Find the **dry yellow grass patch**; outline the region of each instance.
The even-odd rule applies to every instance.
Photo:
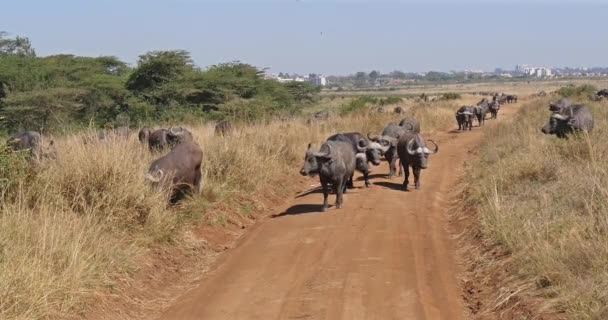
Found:
[[[468,171],[466,187],[466,206],[478,209],[482,234],[488,239],[506,249],[511,255],[511,265],[506,272],[514,280],[507,284],[506,292],[516,293],[511,296],[543,298],[546,309],[565,312],[570,319],[608,319],[608,143],[608,103],[589,103],[595,118],[595,130],[590,134],[563,140],[541,134],[540,129],[549,119],[548,99],[539,99],[524,105],[513,122],[500,124],[486,133],[486,139],[480,151],[480,159],[471,165]]]

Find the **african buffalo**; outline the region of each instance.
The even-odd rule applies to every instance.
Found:
[[[567,135],[573,133],[583,131],[590,133],[594,127],[594,122],[593,115],[587,106],[583,105],[573,105],[562,108],[559,112],[553,112],[548,123],[540,130],[545,134],[554,134],[560,138],[567,138]]]
[[[398,106],[394,108],[393,112],[396,114],[401,114],[405,113],[405,110],[402,108],[404,107]]]
[[[140,130],[138,134],[138,138],[141,143],[148,143],[148,140],[150,136],[153,131],[152,129],[145,127],[141,129]]]
[[[202,176],[201,170],[203,153],[199,145],[194,142],[185,142],[177,145],[167,154],[153,161],[145,178],[154,184],[152,185],[166,187],[171,189],[171,203],[175,203],[184,197],[187,193],[199,192]]]
[[[387,151],[390,147],[387,141],[384,146],[377,142],[367,140],[360,132],[350,132],[348,133],[341,133],[330,136],[326,141],[341,141],[350,143],[351,146],[356,155],[356,170],[363,174],[366,187],[371,187],[371,183],[369,181],[369,162],[376,166],[380,165],[380,158],[382,153]],[[347,184],[347,188],[353,188],[353,177],[351,176]]]
[[[148,140],[149,149],[152,151],[157,151],[168,147],[172,148],[181,143],[187,142],[191,142],[194,140],[191,132],[181,127],[172,127],[168,129],[159,129],[152,132],[149,137]]]
[[[383,146],[390,145],[389,149],[384,152],[384,156],[389,163],[389,173],[388,178],[391,179],[395,174],[397,170],[396,165],[398,159],[397,150],[397,143],[399,139],[404,133],[413,131],[415,129],[411,123],[404,123],[403,127],[393,123],[391,123],[385,127],[381,135],[374,135],[372,136],[369,132],[367,136],[369,140],[379,143]]]
[[[421,189],[420,178],[421,170],[427,168],[429,155],[436,154],[439,149],[438,145],[432,140],[427,140],[435,145],[435,150],[428,149],[425,141],[420,134],[410,133],[405,133],[399,140],[397,149],[405,174],[405,178],[402,186],[403,190],[408,191],[409,189],[409,167],[411,167],[414,175],[415,189]]]
[[[312,152],[310,143],[306,153],[304,165],[300,171],[301,175],[310,175],[319,174],[324,196],[324,200],[322,208],[323,213],[327,210],[328,206],[329,185],[332,185],[336,194],[336,205],[338,209],[342,208],[343,202],[343,193],[345,190],[348,179],[353,175],[356,165],[355,153],[350,143],[341,141],[325,141],[318,152]]]
[[[507,95],[506,98],[506,102],[509,103],[517,103],[518,99],[518,96],[516,95]]]
[[[54,145],[54,141],[52,140],[46,145],[41,134],[35,131],[21,131],[10,136],[6,143],[9,148],[14,151],[28,150],[29,152],[28,159],[38,161],[45,157],[52,158],[56,158],[56,151]]]
[[[489,106],[489,111],[491,115],[491,119],[497,119],[498,111],[500,110],[501,104],[497,101],[493,101]]]
[[[485,122],[486,116],[489,111],[489,104],[486,100],[482,100],[479,104],[473,107],[474,110],[473,110],[476,117],[478,121],[478,126],[482,126]]]
[[[222,120],[215,125],[214,132],[216,136],[221,136],[223,137],[228,135],[232,133],[233,129],[232,123],[230,121],[226,120]]]
[[[474,107],[470,106],[462,106],[456,111],[455,116],[458,126],[458,130],[461,131],[466,130],[468,127],[468,130],[472,130],[472,126],[473,120],[475,113]]]

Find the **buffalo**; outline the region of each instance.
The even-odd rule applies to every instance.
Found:
[[[228,135],[232,133],[233,131],[233,127],[231,122],[227,120],[224,120],[219,122],[215,125],[214,132],[216,136],[221,136],[223,137]]]
[[[9,148],[14,151],[20,151],[25,150],[29,151],[28,157],[30,160],[39,161],[43,158],[56,158],[56,152],[53,139],[47,144],[44,143],[42,135],[35,131],[21,131],[10,136],[6,143]]]
[[[381,136],[375,135],[371,135],[369,132],[367,136],[369,140],[379,143],[384,147],[389,146],[388,150],[384,152],[384,156],[389,163],[389,172],[388,179],[392,178],[395,174],[397,170],[396,165],[398,159],[397,152],[397,143],[399,139],[404,133],[413,131],[416,129],[412,123],[407,122],[402,126],[392,123],[386,126],[382,132]]]
[[[489,111],[489,104],[486,99],[484,99],[477,105],[472,108],[475,110],[473,110],[476,117],[478,121],[478,126],[482,126],[485,122],[486,116]]]
[[[425,141],[420,134],[418,134],[409,132],[400,137],[397,148],[398,149],[398,153],[405,175],[404,181],[402,186],[403,190],[408,191],[409,189],[409,167],[411,167],[414,177],[415,188],[419,190],[421,186],[420,179],[421,170],[426,169],[428,165],[428,157],[433,154],[436,154],[439,150],[438,144],[431,140],[427,140],[435,145],[435,149],[433,150],[428,149]]]
[[[509,103],[517,103],[518,101],[518,96],[516,95],[507,95],[506,98],[506,102]]]
[[[553,134],[560,138],[567,138],[567,135],[572,133],[584,131],[590,133],[594,127],[594,121],[592,113],[586,105],[571,105],[564,108],[557,112],[553,112],[547,124],[541,128],[542,133],[547,134]]]
[[[491,119],[497,119],[498,112],[500,109],[501,105],[499,101],[493,101],[489,106],[489,111],[491,115]]]
[[[152,129],[145,127],[139,130],[138,137],[139,140],[142,144],[145,143],[147,144],[150,136],[153,131]]]
[[[470,106],[462,106],[456,111],[455,116],[458,126],[458,130],[460,131],[467,130],[472,130],[472,126],[473,120],[475,113],[474,107]]]
[[[401,114],[405,113],[405,110],[402,108],[404,107],[398,106],[394,108],[393,112],[396,114]]]
[[[376,166],[380,165],[380,160],[381,154],[389,149],[390,145],[387,141],[384,146],[379,143],[365,139],[361,133],[355,132],[350,132],[348,133],[341,133],[330,136],[326,141],[341,141],[350,143],[351,146],[356,155],[356,170],[363,174],[366,187],[371,187],[371,183],[369,181],[369,162]],[[353,177],[351,176],[347,184],[347,188],[353,188]]]
[[[187,142],[191,142],[194,140],[191,132],[181,127],[172,127],[169,129],[159,129],[152,132],[149,137],[148,140],[149,149],[152,151],[156,151],[161,150],[168,147],[172,148],[181,143]]]
[[[313,152],[309,143],[303,167],[299,172],[303,175],[319,175],[323,191],[324,199],[322,210],[324,213],[328,207],[329,186],[332,185],[336,196],[336,206],[339,210],[343,205],[343,194],[346,188],[348,179],[353,176],[356,165],[355,153],[350,143],[342,141],[325,141],[318,152]]]
[[[201,173],[203,153],[199,145],[194,142],[188,142],[180,143],[167,154],[152,162],[145,178],[156,186],[160,186],[170,188],[171,192],[170,203],[175,203],[181,199],[186,195],[194,191],[199,193],[202,176],[202,171]]]

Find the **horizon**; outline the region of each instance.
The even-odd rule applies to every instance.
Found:
[[[285,2],[271,1],[230,1],[222,3],[198,0],[150,1],[135,0],[124,4],[117,0],[108,0],[101,3],[83,3],[73,0],[64,0],[51,3],[30,0],[7,4],[0,17],[5,22],[0,29],[12,36],[28,37],[39,55],[70,54],[81,56],[115,56],[131,65],[136,65],[138,56],[148,51],[180,49],[189,51],[196,65],[202,68],[219,63],[237,61],[250,64],[261,69],[268,68],[271,73],[345,75],[376,70],[384,74],[396,70],[415,73],[434,71],[443,72],[474,70],[492,71],[497,68],[512,70],[517,63],[553,68],[591,68],[605,65],[604,58],[608,53],[608,44],[598,39],[596,35],[608,4],[600,1],[550,3],[545,1],[506,3],[502,1],[469,1],[459,4],[447,0],[422,3],[415,1],[389,1],[371,4],[365,1],[337,1],[325,2],[306,0]]]

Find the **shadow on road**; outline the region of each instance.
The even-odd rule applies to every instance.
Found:
[[[310,213],[320,213],[322,205],[320,204],[299,204],[290,207],[286,210],[285,211],[278,214],[273,215],[272,218],[276,218],[288,215],[296,215]]]
[[[373,184],[377,185],[382,186],[382,187],[394,190],[402,191],[402,182],[397,182],[395,179],[395,182],[384,182],[386,181],[376,182]]]

